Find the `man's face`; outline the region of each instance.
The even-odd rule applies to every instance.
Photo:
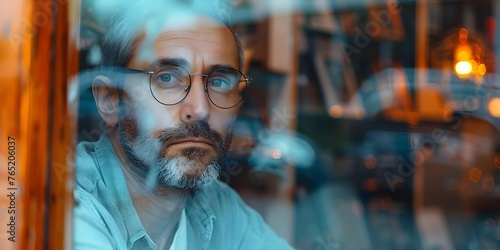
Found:
[[[185,189],[201,188],[218,176],[220,165],[224,163],[231,137],[232,125],[239,106],[229,109],[221,109],[211,103],[204,89],[204,76],[191,76],[191,87],[186,98],[178,104],[171,106],[163,105],[153,98],[149,86],[149,76],[145,74],[131,74],[126,77],[120,104],[120,121],[118,126],[121,144],[128,159],[133,164],[132,168],[145,175],[148,185],[158,184],[164,186]],[[127,67],[142,70],[155,70],[159,67],[180,65],[164,65],[181,63],[191,74],[208,74],[214,67],[221,66],[238,68],[238,52],[233,36],[227,28],[206,18],[197,18],[189,25],[181,28],[167,27],[151,39],[147,34],[142,37],[137,50]],[[152,46],[141,46],[149,43]]]

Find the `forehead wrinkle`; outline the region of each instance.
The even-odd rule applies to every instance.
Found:
[[[160,45],[164,45],[165,43],[176,42],[176,43],[171,45],[167,45],[167,47],[174,46],[178,46],[193,47],[181,42],[184,40],[190,41],[196,44],[202,43],[204,45],[213,45],[217,47],[223,51],[225,51],[226,39],[223,38],[212,33],[206,33],[211,35],[209,36],[203,36],[197,35],[180,37],[176,36],[172,37],[167,34],[163,34],[158,37],[155,42],[155,47]],[[232,45],[233,49],[236,49],[236,45],[231,37]],[[202,46],[196,46],[195,48],[204,47]],[[215,39],[209,39],[213,37]]]
[[[193,64],[197,64],[202,63],[202,69],[206,66],[209,67],[212,65],[231,65],[231,67],[237,68],[238,60],[236,49],[230,50],[225,49],[223,45],[216,42],[207,42],[203,40],[194,40],[198,42],[193,44],[177,43],[173,44],[166,40],[159,42],[155,45],[155,50],[158,57],[165,58],[183,58],[191,64],[190,67],[193,67]],[[213,57],[210,62],[206,61],[206,57]],[[170,42],[174,40],[181,40],[179,39],[171,39]],[[226,58],[231,58],[229,62]]]
[[[224,38],[229,38],[231,41],[233,37],[230,30],[224,26],[214,26],[208,25],[208,27],[202,22],[199,26],[189,27],[182,29],[166,29],[160,32],[156,38],[157,39],[166,36],[172,36],[180,38],[191,38],[201,35],[200,39],[201,38],[205,40],[208,37],[214,38],[214,40],[218,40]]]
[[[206,29],[201,29],[201,27],[193,27],[193,29],[181,30],[166,30],[161,32],[155,39],[156,41],[163,38],[166,40],[176,41],[177,40],[187,39],[192,41],[208,43],[213,44],[224,44],[228,41],[230,42],[232,47],[236,49],[236,44],[230,30],[227,27],[219,26],[216,27],[210,26]]]

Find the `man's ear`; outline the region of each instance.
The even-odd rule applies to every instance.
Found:
[[[116,86],[109,78],[105,76],[99,75],[94,80],[92,86],[92,90],[98,111],[101,117],[105,122],[108,126],[113,127],[118,123],[119,119],[119,111],[118,107],[119,97],[119,92]]]

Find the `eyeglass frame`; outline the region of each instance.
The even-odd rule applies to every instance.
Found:
[[[242,102],[243,98],[244,100],[243,94],[248,86],[252,80],[252,78],[249,78],[239,70],[231,67],[217,67],[213,69],[207,74],[200,73],[194,74],[189,73],[187,69],[181,66],[172,66],[180,68],[184,70],[188,73],[189,79],[189,83],[184,89],[184,91],[187,91],[186,95],[178,102],[172,104],[168,104],[164,103],[157,99],[157,98],[153,92],[152,86],[152,77],[157,69],[155,70],[143,70],[128,68],[125,67],[124,69],[132,71],[139,73],[144,73],[149,75],[149,87],[151,94],[155,100],[159,103],[163,105],[169,106],[173,106],[178,104],[185,100],[188,95],[191,88],[192,81],[191,76],[199,76],[206,77],[206,81],[204,83],[204,91],[207,95],[210,102],[220,109],[229,109],[233,108]],[[243,79],[237,82],[241,82],[245,81],[246,83],[245,89],[241,93],[242,95],[239,101],[235,104],[229,107],[222,107],[215,103],[209,95],[207,86],[208,84],[208,80],[212,73],[221,69],[228,69],[233,70],[237,72],[243,76]]]

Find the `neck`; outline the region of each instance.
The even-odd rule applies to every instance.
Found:
[[[141,222],[147,233],[155,243],[158,249],[168,248],[171,244],[176,231],[179,220],[190,192],[186,190],[182,190],[175,188],[161,186],[157,185],[152,188],[146,185],[146,178],[137,171],[133,170],[133,167],[127,159],[120,144],[117,133],[111,133],[110,139],[117,154],[127,185],[134,207],[136,210]]]

